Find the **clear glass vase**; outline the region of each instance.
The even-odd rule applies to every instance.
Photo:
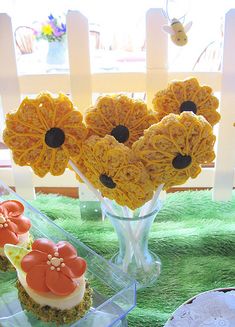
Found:
[[[148,245],[149,235],[151,227],[161,207],[161,203],[159,200],[151,207],[151,211],[146,210],[148,207],[148,202],[145,206],[134,211],[129,210],[127,207],[123,207],[118,205],[113,201],[106,199],[106,205],[102,203],[102,209],[104,213],[109,219],[115,230],[119,241],[119,251],[111,259],[112,262],[137,281],[137,287],[138,289],[150,286],[152,284],[156,281],[160,274],[161,268],[161,262],[158,256],[149,250]],[[112,213],[108,210],[111,209]]]

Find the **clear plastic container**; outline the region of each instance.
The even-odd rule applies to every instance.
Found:
[[[74,237],[56,225],[48,218],[25,201],[0,181],[0,200],[13,199],[17,199],[23,203],[25,207],[25,215],[30,218],[32,224],[31,233],[35,239],[42,237],[51,239],[55,242],[62,240],[67,240],[76,248],[80,256],[86,259],[88,266],[88,270],[86,275],[93,290],[93,304],[91,308],[84,317],[71,325],[69,326],[96,327],[116,326],[115,327],[127,326],[126,317],[127,313],[135,307],[136,303],[136,282],[116,267],[97,254],[92,250]],[[37,319],[31,314],[22,309],[17,296],[17,289],[15,288],[16,272],[8,273],[0,272],[0,286],[1,290],[0,305],[0,326],[5,327],[38,327],[55,326],[52,324],[48,324]]]

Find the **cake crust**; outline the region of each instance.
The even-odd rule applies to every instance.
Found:
[[[59,325],[71,323],[82,318],[90,308],[92,304],[92,290],[90,287],[88,282],[86,280],[86,288],[83,300],[76,306],[70,309],[64,310],[53,308],[49,306],[42,306],[35,302],[27,293],[19,281],[17,281],[16,286],[18,290],[18,296],[20,301],[22,305],[27,311],[31,312],[39,319],[45,322],[53,322]]]
[[[9,271],[14,271],[15,269],[14,267],[7,258],[8,257],[0,256],[0,271],[6,272]]]

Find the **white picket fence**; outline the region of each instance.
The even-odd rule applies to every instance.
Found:
[[[53,93],[63,92],[70,93],[73,100],[83,112],[92,103],[92,92],[102,93],[109,92],[146,92],[148,105],[150,106],[154,93],[158,90],[166,87],[168,81],[175,79],[183,79],[193,75],[199,79],[201,83],[210,85],[215,91],[221,91],[221,99],[220,110],[222,117],[219,127],[218,146],[216,150],[216,161],[215,168],[204,168],[202,172],[197,179],[188,181],[185,187],[213,187],[213,196],[215,200],[227,200],[231,199],[234,182],[235,152],[233,148],[233,141],[235,134],[235,129],[233,125],[235,118],[235,78],[235,9],[230,10],[226,15],[225,20],[224,45],[222,72],[169,72],[167,68],[167,55],[168,47],[167,36],[162,30],[162,26],[167,23],[165,18],[162,14],[162,9],[150,9],[146,15],[146,72],[122,73],[91,73],[90,64],[88,20],[78,11],[70,11],[67,15],[67,25],[69,60],[69,73],[57,74],[23,75],[18,75],[15,56],[13,32],[10,17],[5,14],[0,14],[0,93],[4,114],[19,106],[21,94],[35,94],[43,90],[47,90]],[[9,185],[15,186],[18,193],[28,199],[34,197],[34,187],[73,187],[78,185],[73,173],[67,170],[63,176],[55,177],[49,175],[42,179],[32,174],[31,170],[26,167],[18,167],[13,164],[12,168],[0,168],[0,179]]]

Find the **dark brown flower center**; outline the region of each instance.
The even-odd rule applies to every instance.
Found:
[[[101,174],[99,178],[101,183],[108,188],[113,189],[116,187],[116,183],[112,180],[113,179],[105,174]]]
[[[192,160],[191,156],[189,155],[185,155],[179,154],[172,160],[172,164],[175,169],[183,169],[187,167],[191,164]]]
[[[64,143],[65,139],[65,135],[63,131],[59,128],[54,127],[47,131],[45,137],[45,142],[49,147],[54,148],[58,148]]]
[[[197,108],[196,104],[192,101],[186,101],[182,102],[182,103],[180,107],[180,112],[188,111],[192,111],[195,115],[197,112]]]
[[[127,141],[129,137],[129,131],[127,127],[123,125],[119,125],[117,126],[111,131],[111,135],[120,143],[123,143]]]

